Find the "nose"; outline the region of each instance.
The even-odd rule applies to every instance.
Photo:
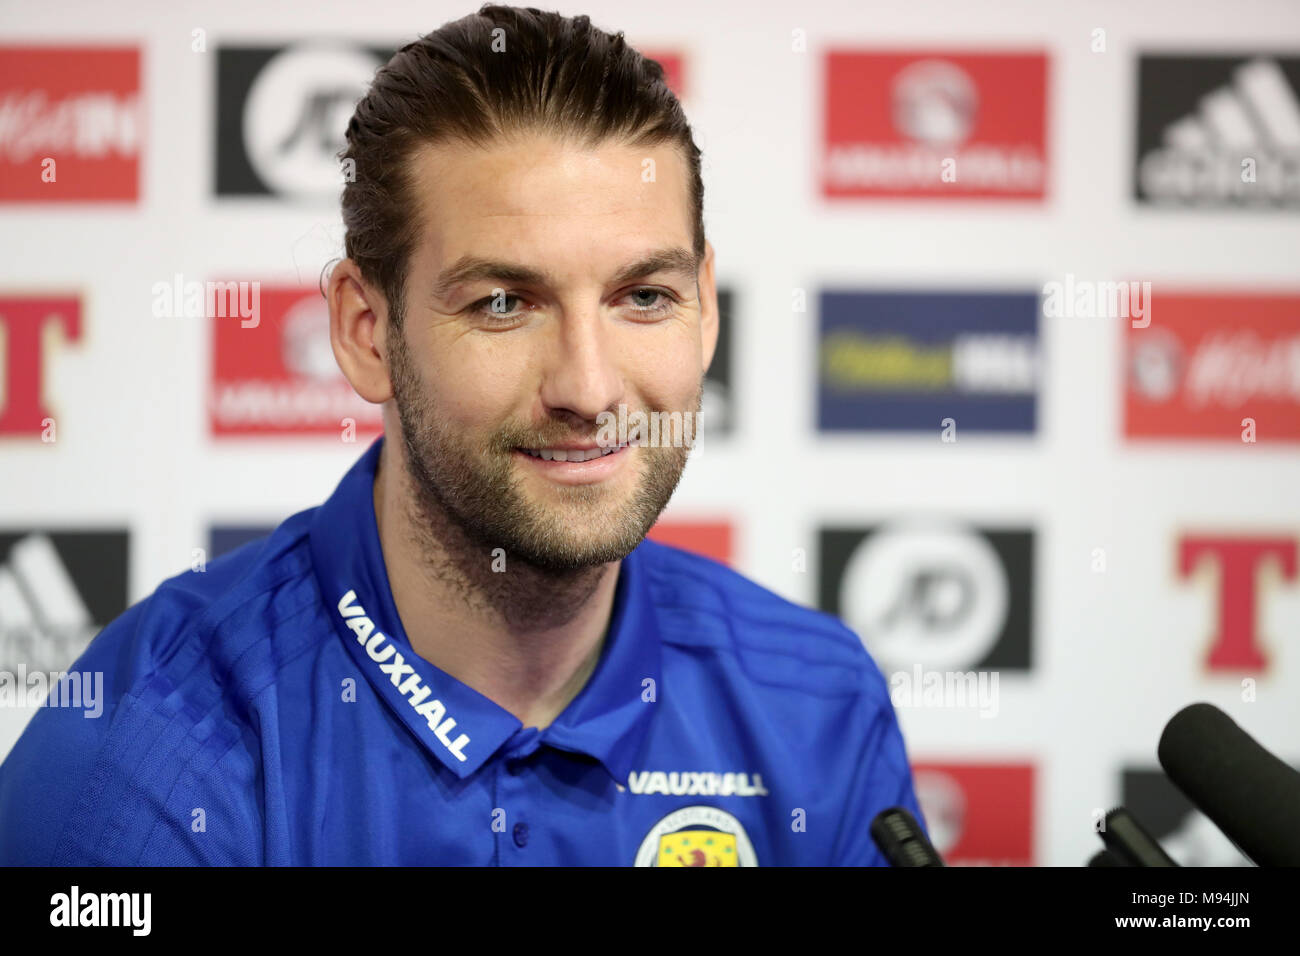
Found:
[[[597,307],[569,311],[552,327],[554,331],[547,353],[540,397],[548,413],[561,416],[565,413],[588,422],[595,422],[601,412],[614,411],[624,396],[625,381],[614,348],[612,331]]]

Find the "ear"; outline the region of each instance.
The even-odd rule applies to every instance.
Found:
[[[359,396],[371,403],[382,404],[394,396],[387,369],[385,341],[390,334],[387,317],[388,311],[383,296],[368,286],[355,262],[344,258],[335,267],[330,276],[327,289],[331,345],[340,369]]]
[[[700,271],[699,284],[699,292],[701,311],[702,369],[701,374],[706,374],[715,353],[719,331],[719,319],[714,266],[715,262],[714,248],[710,242],[706,240],[705,255]]]

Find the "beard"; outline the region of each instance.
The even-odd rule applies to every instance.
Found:
[[[423,527],[417,530],[439,537],[436,530],[452,523],[472,546],[483,548],[485,557],[501,547],[508,557],[549,573],[574,572],[621,560],[641,542],[674,493],[689,454],[688,447],[636,447],[618,453],[636,455],[628,465],[638,470],[631,494],[605,487],[614,481],[580,485],[554,485],[555,504],[530,498],[515,463],[515,449],[548,447],[567,440],[595,440],[595,425],[576,428],[573,416],[553,419],[538,428],[522,424],[503,424],[484,439],[475,440],[450,428],[422,387],[403,334],[399,315],[392,325],[389,372],[402,431],[407,471]],[[702,399],[702,381],[692,410],[698,414]],[[647,408],[642,411],[667,412],[671,409]]]

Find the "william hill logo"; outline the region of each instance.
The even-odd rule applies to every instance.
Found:
[[[956,337],[951,342],[928,345],[897,335],[875,335],[847,332],[828,337],[823,344],[824,379],[827,385],[844,389],[903,390],[953,390],[969,392],[1033,393],[1036,383],[1037,343],[1026,336],[969,334]]]
[[[820,295],[819,396],[819,429],[829,431],[935,431],[950,419],[973,431],[1028,432],[1035,430],[1037,394],[1041,375],[1038,292],[911,292],[833,290]]]

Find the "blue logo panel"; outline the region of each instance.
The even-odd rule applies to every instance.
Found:
[[[937,293],[825,291],[821,293],[818,347],[818,428],[822,431],[878,431],[938,433],[944,419],[953,418],[958,432],[1035,432],[1041,365],[1038,292],[988,293],[943,292]]]

